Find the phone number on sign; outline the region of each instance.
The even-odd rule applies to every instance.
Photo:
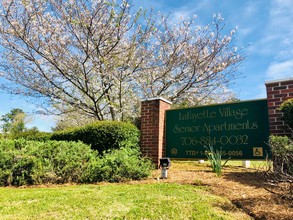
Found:
[[[205,146],[211,146],[219,144],[224,145],[222,146],[229,145],[247,145],[248,143],[248,136],[246,135],[233,135],[229,136],[222,136],[218,138],[209,136],[204,136],[199,138],[197,137],[181,137],[181,142],[182,146],[189,146],[194,145],[194,146],[198,145]]]
[[[243,151],[221,151],[221,155],[224,156],[241,156],[239,157],[243,156]],[[186,155],[189,156],[203,156],[207,154],[207,151],[193,151],[191,150],[189,151],[190,150],[186,151]]]

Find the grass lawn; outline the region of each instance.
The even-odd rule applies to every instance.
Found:
[[[242,213],[238,212],[232,204],[226,199],[212,195],[206,187],[187,184],[167,183],[159,183],[116,184],[84,185],[61,186],[23,188],[12,188],[8,187],[0,188],[0,215],[2,220],[7,219],[112,219],[201,219],[249,219]]]

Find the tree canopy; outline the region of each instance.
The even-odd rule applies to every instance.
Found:
[[[16,134],[23,132],[25,129],[25,119],[26,115],[22,109],[21,109],[15,108],[17,109],[13,109],[8,113],[6,114],[1,116],[2,125],[1,125],[3,133],[7,133]]]
[[[188,19],[182,19],[173,24],[168,17],[152,11],[146,11],[142,9],[133,12],[130,1],[100,0],[72,0],[68,1],[60,0],[3,0],[0,6],[0,45],[3,52],[0,61],[0,76],[13,83],[10,85],[6,83],[1,85],[1,89],[12,93],[37,98],[47,112],[62,113],[76,111],[88,117],[92,117],[98,120],[124,120],[136,114],[141,100],[152,97],[163,97],[177,104],[188,102],[192,105],[198,104],[211,94],[220,94],[228,88],[229,84],[237,75],[236,69],[243,56],[234,44],[235,30],[229,31],[225,29],[225,23],[220,15],[215,15],[210,25],[202,26],[197,23],[196,17]]]

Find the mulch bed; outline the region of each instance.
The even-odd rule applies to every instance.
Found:
[[[271,186],[267,173],[256,169],[246,169],[241,167],[229,166],[224,168],[222,176],[218,178],[213,172],[212,174],[211,169],[207,164],[203,165],[193,165],[181,163],[175,163],[169,170],[167,179],[159,180],[166,182],[175,182],[185,184],[190,184],[207,186],[216,195],[227,197],[236,207],[241,209],[254,219],[265,220],[293,220],[292,182],[290,183],[282,182],[277,185]],[[153,174],[152,178],[146,181],[151,182],[157,181],[160,176],[160,170],[156,170]]]

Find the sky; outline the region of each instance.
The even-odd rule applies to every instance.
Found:
[[[226,24],[226,29],[230,30],[237,27],[236,43],[239,48],[243,48],[246,55],[246,59],[241,64],[238,70],[240,77],[235,80],[231,88],[240,100],[251,100],[255,99],[266,98],[265,82],[275,80],[293,78],[293,0],[132,0],[134,9],[141,7],[145,9],[153,8],[155,11],[159,11],[163,14],[170,14],[170,17],[175,21],[181,17],[186,18],[197,15],[197,20],[199,25],[206,25],[211,23],[213,15],[220,13],[225,20]],[[37,126],[42,131],[50,131],[55,124],[54,117],[31,114],[36,107],[32,104],[25,102],[21,97],[17,97],[0,93],[0,115],[4,115],[14,108],[22,108],[30,117],[29,127]]]

